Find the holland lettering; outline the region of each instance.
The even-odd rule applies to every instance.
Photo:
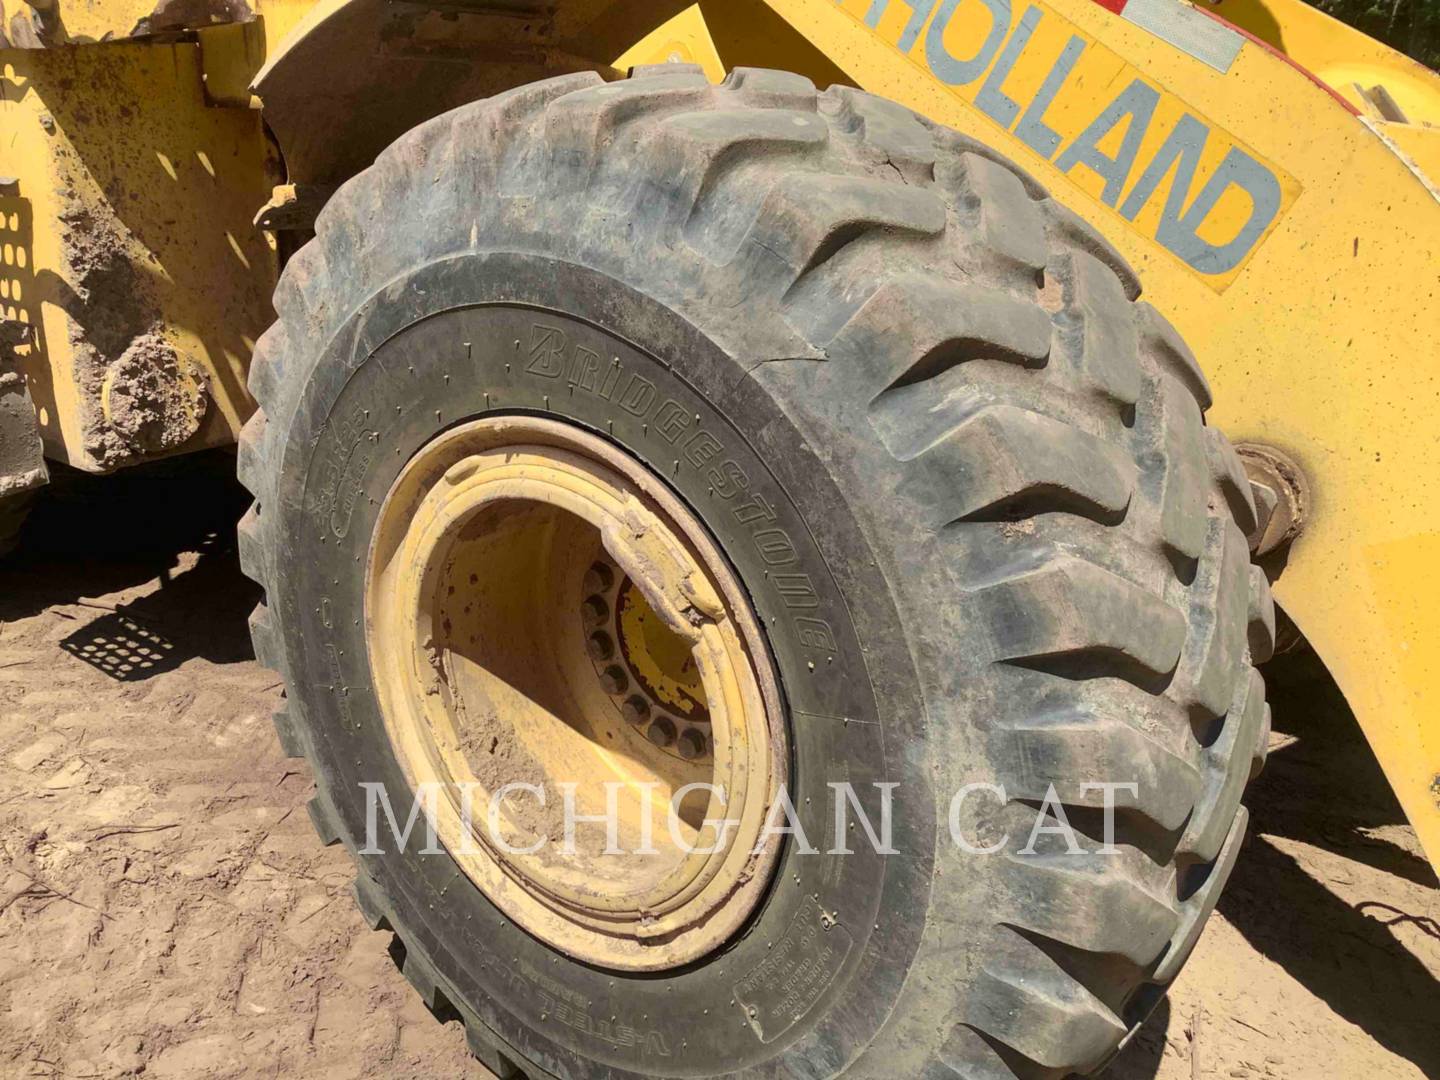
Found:
[[[1130,77],[1114,96],[1097,107],[1074,74],[1088,50],[1102,48],[1072,33],[1057,48],[1054,32],[1042,43],[1041,29],[1072,29],[1065,19],[1038,4],[1026,4],[1017,19],[1010,0],[871,0],[860,21],[924,65],[940,83],[961,90],[976,108],[1042,158],[1092,191],[1086,172],[1101,182],[1097,198],[1133,224],[1164,190],[1157,214],[1148,215],[1144,233],[1202,275],[1221,275],[1237,268],[1252,251],[1284,208],[1282,184],[1274,171],[1200,118],[1183,109],[1175,120],[1159,120],[1164,92],[1140,77]],[[1018,90],[1012,77],[1024,61],[1049,65],[1034,90]],[[1092,118],[1068,140],[1046,118],[1077,113],[1077,109]],[[1200,163],[1211,146],[1220,162],[1202,176]],[[1223,225],[1210,219],[1223,200],[1229,208]]]

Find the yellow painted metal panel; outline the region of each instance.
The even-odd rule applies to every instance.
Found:
[[[281,41],[318,1],[312,0],[212,0],[207,4],[178,5],[160,0],[86,0],[80,4],[64,0],[50,0],[42,17],[37,10],[43,5],[12,5],[10,23],[0,28],[0,39],[18,49],[54,48],[116,42],[127,39],[147,40],[147,35],[163,34],[173,38],[177,33],[209,27],[254,22],[268,28],[270,42]]]
[[[694,63],[700,65],[710,80],[717,83],[724,79],[726,72],[704,19],[700,6],[696,4],[677,15],[629,49],[614,61],[615,68],[622,72],[641,65],[674,62]]]
[[[1329,85],[1357,107],[1368,110],[1370,104],[1357,90],[1357,83],[1367,90],[1377,84],[1385,87],[1412,123],[1440,124],[1440,80],[1426,67],[1300,0],[1217,0],[1212,9],[1219,15],[1281,51]]]
[[[24,293],[14,315],[40,328],[24,360],[48,455],[84,469],[103,471],[162,453],[232,443],[254,406],[244,383],[254,342],[273,316],[268,302],[277,269],[273,245],[250,224],[274,183],[274,163],[257,111],[206,107],[198,45],[121,43],[57,49],[0,51],[6,105],[0,112],[1,171],[19,179],[14,211],[28,221]],[[176,360],[178,393],[197,379],[209,387],[200,429],[174,446],[150,431],[137,442],[106,408],[126,370],[114,366],[133,347]]]
[[[1440,190],[1440,127],[1426,125],[1422,126],[1380,121],[1368,121],[1380,136],[1390,142],[1393,148],[1433,190]]]

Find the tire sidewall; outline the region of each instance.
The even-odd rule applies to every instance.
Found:
[[[925,925],[937,828],[918,681],[897,629],[895,602],[845,496],[799,428],[750,380],[747,361],[729,356],[684,317],[605,275],[536,254],[461,255],[420,268],[362,304],[314,364],[284,445],[278,497],[283,543],[271,605],[279,613],[316,779],[352,848],[367,843],[365,783],[384,783],[402,823],[412,795],[389,745],[370,683],[362,594],[370,537],[384,496],[411,455],[443,429],[490,414],[526,412],[574,423],[615,441],[664,479],[711,531],[753,601],[787,705],[792,774],[789,791],[808,839],[822,854],[807,855],[791,837],[766,897],[744,931],[719,952],[679,970],[646,975],[604,971],[570,960],[513,925],[444,855],[417,856],[424,837],[411,836],[410,854],[359,855],[360,868],[386,897],[407,947],[427,957],[449,997],[527,1061],[556,1076],[692,1075],[835,1075],[865,1048],[894,1004]],[[893,856],[877,855],[858,829],[850,832],[851,855],[823,854],[836,847],[833,783],[851,783],[871,821],[881,821],[880,784],[894,783]]]

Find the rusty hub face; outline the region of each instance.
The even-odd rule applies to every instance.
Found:
[[[1300,466],[1287,455],[1273,446],[1243,443],[1235,447],[1249,479],[1257,510],[1257,527],[1248,539],[1253,556],[1261,559],[1296,539],[1307,524],[1311,502],[1308,482]]]
[[[722,944],[745,920],[763,893],[778,853],[778,837],[763,838],[765,813],[781,783],[787,758],[777,690],[759,629],[743,592],[703,527],[641,464],[597,437],[555,421],[517,417],[476,421],[438,437],[408,465],[383,505],[368,567],[367,617],[372,673],[393,748],[412,785],[436,785],[435,831],[461,869],[493,902],[534,935],[589,963],[621,969],[657,970],[692,961]],[[582,819],[608,816],[617,822],[613,835],[606,824]]]
[[[687,762],[706,763],[713,761],[709,708],[701,674],[690,645],[683,636],[674,632],[653,608],[639,585],[602,552],[583,579],[580,619],[586,633],[587,651],[599,680],[634,733],[665,752]]]

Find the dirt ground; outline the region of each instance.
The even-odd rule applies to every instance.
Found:
[[[438,1024],[392,966],[390,935],[367,930],[349,896],[350,869],[343,848],[320,848],[305,813],[309,776],[281,757],[268,717],[281,692],[273,675],[255,665],[245,628],[257,592],[239,573],[231,531],[244,502],[219,460],[211,468],[69,486],[41,508],[18,558],[0,570],[0,1073],[8,1077],[214,1077],[489,1076],[468,1057],[458,1024]],[[1172,996],[1106,1074],[1115,1080],[1193,1080],[1200,1077],[1440,1078],[1440,890],[1352,720],[1304,657],[1270,665],[1276,731],[1269,767],[1250,795],[1253,830],[1228,892]]]

